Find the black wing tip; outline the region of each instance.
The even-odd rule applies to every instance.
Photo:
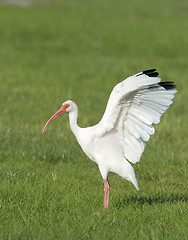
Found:
[[[177,87],[174,83],[175,82],[166,81],[168,82],[161,82],[157,84],[163,87],[167,90],[173,89]],[[137,75],[138,76],[142,75],[143,74],[144,74],[150,77],[156,77],[160,74],[157,72],[156,73],[156,69],[148,69],[150,70],[146,70]]]
[[[143,71],[143,74],[147,74],[153,72],[157,71],[155,70],[157,69],[151,69]]]
[[[167,90],[173,89],[176,88],[176,85],[174,85],[174,82],[161,82],[157,84],[163,87]]]
[[[156,69],[151,69],[143,71],[143,75],[144,74],[150,77],[156,77],[160,74],[157,72],[156,73]]]
[[[148,69],[150,70],[145,70],[136,76],[139,76],[143,74],[144,74],[150,77],[156,77],[160,74],[157,72],[156,73],[156,69]]]

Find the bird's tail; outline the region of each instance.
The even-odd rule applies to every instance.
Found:
[[[121,175],[123,178],[129,181],[134,185],[137,190],[139,190],[139,186],[137,181],[136,178],[135,172],[131,164],[125,159],[123,163],[124,163],[121,170],[122,170]]]
[[[133,184],[138,191],[139,191],[139,187],[138,183],[136,179],[136,177],[132,177],[129,181]]]

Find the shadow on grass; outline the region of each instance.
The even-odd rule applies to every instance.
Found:
[[[155,196],[147,196],[149,197],[134,195],[135,196],[130,196],[126,198],[123,200],[119,199],[115,204],[116,207],[121,207],[127,205],[133,204],[144,205],[146,204],[151,205],[156,204],[171,203],[184,202],[188,202],[188,196],[185,194],[175,194],[171,193],[168,195],[158,194]]]

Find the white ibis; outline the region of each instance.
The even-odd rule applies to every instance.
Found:
[[[97,163],[104,182],[104,208],[107,208],[109,204],[109,194],[110,186],[108,180],[108,173],[112,172],[131,182],[138,191],[139,189],[134,170],[130,163],[134,164],[139,161],[145,148],[146,142],[155,131],[152,123],[157,124],[160,122],[160,118],[172,103],[172,100],[176,92],[174,82],[161,82],[155,69],[151,69],[139,73],[129,77],[115,86],[110,95],[105,112],[100,122],[94,126],[85,128],[82,128],[77,125],[78,107],[73,101],[69,100],[63,103],[61,107],[47,122],[42,132],[43,134],[48,124],[57,117],[64,113],[68,113],[69,115],[70,127],[82,149],[91,160]]]

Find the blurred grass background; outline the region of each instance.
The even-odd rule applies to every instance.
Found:
[[[188,73],[187,63],[188,55],[188,1],[137,0],[119,1],[107,0],[21,1],[0,1],[0,171],[0,239],[147,239],[187,239],[187,164],[188,130],[187,126],[188,112],[188,83],[187,79]],[[67,116],[58,119],[49,126],[44,136],[41,135],[42,128],[47,120],[60,106],[66,99],[71,99],[77,103],[79,108],[79,125],[84,127],[96,124],[101,118],[110,93],[115,84],[129,76],[149,68],[157,68],[163,81],[174,81],[178,88],[173,104],[156,127],[156,132],[149,142],[140,162],[134,166],[141,191],[137,192],[130,183],[113,174],[109,175],[111,186],[110,207],[107,211],[103,210],[103,183],[97,166],[83,154],[70,130]]]

